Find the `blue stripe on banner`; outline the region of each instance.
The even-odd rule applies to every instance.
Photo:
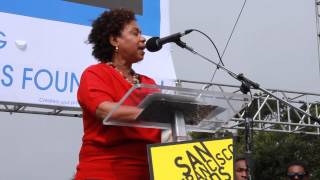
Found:
[[[2,0],[0,3],[0,12],[2,12],[21,15],[39,18],[58,21],[83,25],[90,26],[93,20],[102,13],[106,9],[97,7],[60,0]],[[143,16],[138,15],[136,16],[139,24],[142,30],[144,35],[153,36],[160,36],[160,0],[143,0]]]
[[[143,16],[137,16],[137,19],[140,26],[143,32],[143,34],[151,36],[160,36],[160,0],[143,0]]]

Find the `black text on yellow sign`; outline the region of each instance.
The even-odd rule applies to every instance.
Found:
[[[191,142],[187,142],[171,144],[150,145],[148,149],[150,169],[152,179],[159,180],[233,180],[234,178],[233,169],[234,165],[233,152],[233,139],[222,139],[218,140],[214,140]]]

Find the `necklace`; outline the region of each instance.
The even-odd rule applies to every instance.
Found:
[[[108,65],[112,67],[118,72],[119,72],[119,75],[120,73],[122,77],[131,84],[139,84],[140,82],[139,77],[140,79],[139,74],[135,73],[136,72],[132,69],[130,70],[130,74],[132,77],[132,79],[131,79],[123,74],[112,62],[107,62]]]

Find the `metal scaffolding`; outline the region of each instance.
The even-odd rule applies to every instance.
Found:
[[[300,113],[294,110],[290,107],[267,95],[262,93],[257,90],[252,90],[252,100],[249,104],[250,111],[253,122],[253,130],[260,131],[282,132],[287,133],[303,133],[307,134],[320,135],[320,125],[316,122],[311,121],[311,119]],[[47,115],[73,117],[82,117],[82,113],[80,107],[69,107],[31,104],[6,102],[0,102],[0,112],[36,114]],[[316,117],[320,118],[320,94],[307,92],[302,92],[272,89],[267,89],[272,93],[278,97],[287,101],[291,104],[302,109]],[[244,129],[244,123],[243,112],[241,112],[222,126],[222,129]],[[239,86],[212,83],[210,89],[211,90],[221,92],[231,92],[240,94]],[[184,87],[188,86],[188,84],[192,84],[194,82],[186,81],[180,81],[180,83],[184,83]],[[202,84],[208,84],[207,82]]]
[[[314,122],[308,117],[276,99],[267,95],[253,90],[253,99],[249,105],[250,112],[250,116],[253,122],[253,129],[260,131],[282,132],[291,133],[303,133],[307,134],[320,135],[320,127],[318,122]],[[272,89],[269,89],[270,92],[280,98],[288,102],[296,107],[300,108],[314,116],[319,118],[320,108],[320,94],[304,92],[288,91]],[[237,129],[245,129],[243,124],[244,120],[244,111],[239,116],[232,119],[235,123],[235,124],[230,123],[223,128],[230,129],[234,128]]]
[[[74,107],[58,106],[48,105],[30,104],[26,103],[10,102],[0,101],[0,112],[8,112],[12,114],[13,113],[26,113],[30,114],[49,115],[57,116],[76,117],[82,117],[82,113],[80,108],[78,107]]]
[[[252,101],[248,104],[250,112],[249,111],[253,124],[253,130],[258,131],[284,132],[285,133],[302,133],[316,135],[320,135],[320,127],[319,123],[313,121],[308,117],[276,99],[258,90],[252,89],[251,91],[252,97]],[[315,117],[320,117],[320,94],[316,93],[273,89],[266,89],[271,93],[279,98],[288,102],[292,105],[301,109],[309,113]],[[200,82],[203,88],[205,84],[208,88],[210,85],[210,90],[214,91],[241,94],[240,87],[238,86],[212,83]],[[242,111],[221,127],[221,129],[244,129],[244,112]],[[180,83],[190,84],[197,83],[191,81],[181,81]]]

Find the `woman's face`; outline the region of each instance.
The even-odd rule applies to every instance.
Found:
[[[143,59],[144,55],[145,43],[146,39],[142,36],[141,31],[139,27],[136,22],[137,21],[132,21],[126,25],[125,26],[120,36],[116,38],[117,40],[118,50],[118,54],[116,55],[120,56],[127,61],[131,63],[134,63],[139,61]]]

